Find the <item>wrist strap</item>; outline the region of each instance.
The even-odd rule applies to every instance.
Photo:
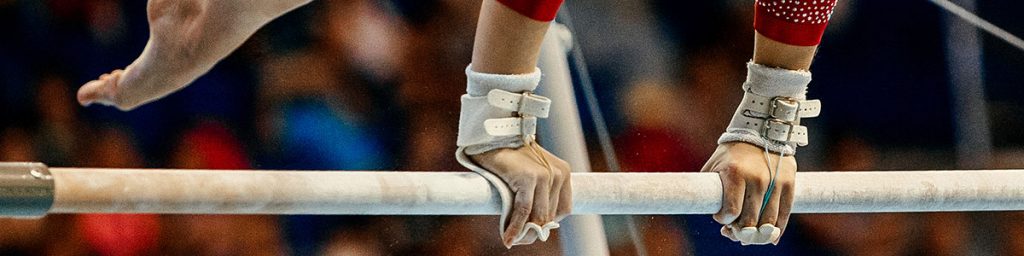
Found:
[[[743,85],[744,93],[743,99],[737,108],[727,130],[718,140],[718,144],[740,141],[757,145],[770,151],[788,155],[794,155],[796,146],[803,146],[809,143],[807,127],[801,125],[801,119],[819,116],[821,109],[821,103],[817,100],[805,100],[806,89],[811,79],[811,72],[768,67],[751,62],[746,65],[748,69],[747,78]]]
[[[472,155],[481,153],[500,148],[517,148],[535,140],[538,118],[544,118],[548,117],[551,105],[551,100],[545,97],[536,95],[531,92],[539,83],[541,75],[539,69],[527,74],[517,74],[507,75],[480,73],[472,71],[471,66],[466,68],[467,80],[467,93],[462,96],[457,146],[467,148],[466,153]]]
[[[494,88],[486,97],[474,97],[467,94],[462,96],[462,109],[460,117],[459,132],[457,146],[464,147],[491,143],[510,136],[521,136],[522,143],[533,141],[536,133],[537,119],[547,117],[550,109],[550,99],[528,92],[518,93],[513,93]]]
[[[728,130],[740,129],[746,132],[759,135],[767,139],[783,143],[794,143],[800,146],[808,145],[807,127],[800,125],[801,119],[815,117],[820,114],[821,104],[819,100],[800,100],[788,97],[766,97],[747,92],[731,121]]]

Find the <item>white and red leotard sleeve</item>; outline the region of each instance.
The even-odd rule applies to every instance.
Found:
[[[521,14],[534,20],[546,22],[553,20],[556,16],[558,10],[563,1],[564,0],[496,0],[499,2]]]
[[[824,31],[829,21],[837,0],[757,0],[755,4],[754,29],[761,35],[786,44],[802,46],[814,46],[819,44]]]

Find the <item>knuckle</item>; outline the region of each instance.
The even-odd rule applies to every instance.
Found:
[[[529,211],[529,205],[533,204],[533,200],[532,197],[524,196],[517,196],[514,200],[515,203],[517,208],[525,208]]]
[[[749,216],[743,216],[742,218],[741,216],[739,223],[740,223],[742,227],[751,227],[756,226],[757,219],[754,218]]]
[[[551,175],[551,180],[555,182],[553,183],[559,183],[563,180],[565,179],[565,174],[560,172],[552,172]]]
[[[542,174],[541,173],[536,171],[525,171],[523,174],[523,180],[533,182],[539,179],[540,177],[538,176]]]
[[[730,204],[726,206],[725,206],[721,209],[721,213],[724,215],[735,216],[739,215],[741,211],[740,207],[734,204]]]
[[[563,179],[568,175],[564,172],[556,170],[556,171],[551,172],[550,175],[552,179],[552,180],[559,181]]]
[[[784,180],[786,181],[778,181],[778,184],[779,188],[785,191],[793,191],[791,190],[795,187],[794,185],[795,182],[788,180]]]
[[[516,215],[524,215],[529,214],[529,213],[531,209],[530,207],[524,204],[522,204],[514,208],[513,214]]]
[[[729,162],[724,164],[720,167],[719,171],[731,176],[738,174],[743,168],[740,163],[736,162]]]
[[[542,181],[549,181],[551,178],[552,180],[552,175],[550,172],[544,171],[535,171],[533,172],[532,172],[535,179],[535,180]]]
[[[562,171],[564,172],[560,172],[560,176],[561,180],[560,181],[564,183],[568,184],[570,180],[572,177],[572,173],[568,171]]]
[[[555,159],[555,161],[554,162],[556,167],[563,170],[570,170],[571,168],[570,164],[566,161],[561,159]]]
[[[538,214],[537,219],[538,224],[541,225],[542,225],[553,220],[554,214],[550,212],[547,212],[543,214]]]
[[[534,183],[534,179],[526,177],[521,177],[523,178],[516,178],[511,180],[508,184],[510,188],[511,189],[517,193],[522,191],[529,187],[530,184]]]
[[[763,190],[765,189],[770,181],[761,177],[749,177],[744,179],[747,186],[751,186],[758,189]]]
[[[751,180],[751,183],[756,186],[759,190],[763,191],[768,189],[768,188],[771,183],[771,178],[766,176],[759,176]]]
[[[758,217],[756,214],[747,213],[741,215],[743,216],[739,216],[739,223],[743,224],[743,226],[752,226],[758,222]]]

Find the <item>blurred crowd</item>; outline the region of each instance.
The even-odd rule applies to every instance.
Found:
[[[464,67],[469,63],[479,1],[426,0],[354,1],[316,1],[268,25],[218,66],[187,88],[164,99],[127,113],[99,106],[79,107],[75,100],[76,87],[102,73],[128,65],[143,49],[148,35],[144,1],[95,0],[0,1],[0,21],[7,30],[0,43],[0,161],[37,161],[53,166],[126,167],[213,169],[392,170],[429,171],[463,170],[453,161],[460,95],[465,89]],[[699,170],[731,116],[752,50],[751,1],[592,0],[567,2],[584,54],[623,169],[632,172],[674,172]],[[815,136],[798,158],[801,171],[851,171],[897,169],[955,169],[953,118],[944,22],[951,18],[926,2],[841,1],[814,65],[810,96],[825,102],[823,117],[809,122]],[[435,217],[163,215],[84,214],[48,216],[40,220],[0,220],[0,255],[547,255],[560,253],[559,239],[505,250],[493,229],[496,217]],[[718,235],[719,228],[709,216],[665,216],[605,217],[605,225],[613,255],[633,255],[641,247],[650,255],[731,255],[745,253],[839,255],[952,255],[977,254],[1024,255],[1024,232],[1014,226],[1024,221],[1022,213],[932,213],[924,214],[798,214],[779,247],[741,247]],[[1024,123],[1015,117],[1024,112],[1024,53],[985,35],[984,75],[996,152],[984,166],[994,168],[1024,168]],[[1024,27],[1009,10],[1024,4],[998,1],[977,6],[980,13],[1013,33],[1024,34]],[[598,150],[591,150],[594,171],[607,171]],[[640,235],[628,236],[629,224],[636,223]],[[585,130],[590,134],[589,116],[584,112]]]

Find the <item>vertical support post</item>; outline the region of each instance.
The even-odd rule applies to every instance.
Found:
[[[956,166],[962,169],[973,169],[984,168],[991,162],[992,152],[992,146],[987,107],[985,99],[983,74],[982,41],[978,29],[973,25],[963,20],[958,19],[953,13],[946,13],[944,20],[946,30],[945,37],[946,59],[950,80],[955,140]],[[986,239],[978,239],[984,236],[978,236],[969,242],[967,251],[976,252],[992,251],[996,246]],[[952,0],[967,11],[973,13],[976,9],[975,0]],[[985,225],[984,221],[975,223]],[[974,232],[982,231],[975,228]]]
[[[588,172],[591,168],[576,99],[573,91],[567,53],[572,48],[571,32],[561,24],[552,23],[543,41],[538,65],[543,74],[539,93],[552,99],[551,117],[540,124],[540,139],[546,148],[569,163],[573,172]],[[602,221],[600,215],[573,215],[562,221],[559,233],[565,255],[609,255],[607,239],[605,235]]]
[[[945,19],[946,31],[945,43],[946,47],[946,58],[950,75],[953,106],[953,120],[955,127],[955,133],[957,162],[958,168],[973,169],[985,168],[990,162],[992,146],[987,107],[985,100],[983,73],[982,44],[981,38],[977,28],[973,25],[959,19],[951,14],[947,14]],[[958,2],[965,10],[973,12],[975,8],[975,0],[959,0]]]

